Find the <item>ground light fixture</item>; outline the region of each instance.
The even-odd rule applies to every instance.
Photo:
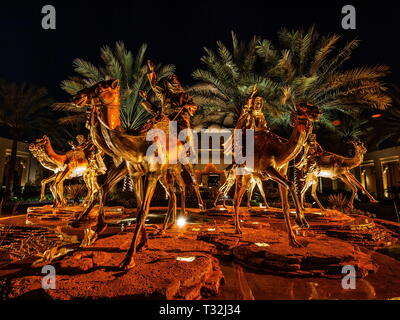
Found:
[[[176,222],[177,226],[181,228],[185,226],[187,222],[185,217],[179,217]]]

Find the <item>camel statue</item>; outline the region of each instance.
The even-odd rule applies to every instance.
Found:
[[[265,100],[260,96],[256,96],[257,90],[256,85],[254,85],[253,89],[244,106],[242,109],[235,128],[243,130],[249,129],[258,130],[268,130],[267,123],[264,114],[264,110]],[[223,197],[223,207],[226,208],[225,204],[226,196],[235,183],[236,169],[236,165],[230,165],[225,170],[226,180],[223,185],[219,188],[217,195],[214,202],[215,207],[222,194]],[[255,186],[259,188],[262,197],[266,207],[269,208],[266,198],[262,182],[260,178],[254,175],[250,174],[249,184],[247,190],[247,208],[251,207],[250,203]],[[226,143],[228,144],[232,144],[232,135]],[[225,152],[230,152],[233,150],[229,149]]]
[[[29,145],[29,150],[37,159],[42,166],[54,172],[52,176],[41,181],[41,192],[40,201],[44,201],[45,197],[45,188],[48,183],[53,182],[50,187],[54,200],[53,207],[60,207],[66,205],[66,200],[64,196],[63,185],[64,180],[82,176],[88,191],[87,195],[83,202],[84,205],[88,203],[91,198],[98,192],[99,187],[97,181],[97,175],[102,173],[97,161],[97,153],[92,146],[84,148],[77,148],[64,154],[59,154],[54,151],[49,138],[46,135]],[[81,140],[82,145],[86,142]]]
[[[281,199],[283,212],[289,238],[289,244],[297,248],[302,246],[296,239],[290,221],[289,210],[288,193],[289,191],[295,203],[296,209],[296,222],[299,226],[308,227],[308,224],[301,209],[300,202],[296,194],[294,183],[287,178],[288,164],[292,160],[299,154],[309,134],[312,130],[313,122],[318,120],[320,113],[317,107],[307,104],[298,104],[295,109],[295,121],[290,138],[286,141],[277,135],[266,129],[260,130],[256,130],[254,136],[254,166],[253,175],[257,176],[262,180],[266,180],[270,179],[278,183]],[[235,223],[236,233],[242,233],[240,226],[239,213],[240,204],[250,179],[250,174],[245,175],[236,175],[236,184],[234,200]]]
[[[113,152],[108,146],[101,130],[100,122],[109,121],[109,128],[114,130],[123,131],[120,125],[120,113],[119,106],[112,104],[104,108],[104,101],[98,98],[99,84],[90,88],[84,89],[77,93],[72,99],[76,107],[89,106],[90,110],[86,125],[89,130],[94,143],[97,147],[105,153],[113,158],[115,166],[109,169],[105,182],[101,187],[101,191],[99,195],[99,220],[97,233],[103,231],[106,225],[103,216],[103,207],[108,193],[114,185],[124,177],[129,172],[128,167],[130,165],[130,173],[137,202],[138,209],[141,205],[143,196],[143,189],[141,177],[143,173],[140,166],[122,160],[118,153]],[[164,188],[170,200],[165,222],[163,226],[163,231],[166,227],[170,216],[173,224],[177,215],[173,213],[172,204],[176,196],[174,192],[167,191],[173,189],[167,187],[167,184],[172,184],[176,181],[181,191],[181,210],[185,216],[187,215],[185,204],[185,183],[181,176],[182,166],[178,163],[173,167],[169,167],[168,171],[172,178],[165,177],[159,181]],[[161,113],[147,99],[147,93],[141,90],[139,94],[143,98],[142,107],[155,116],[136,134],[144,136],[148,130],[152,129],[155,125],[162,117]],[[160,88],[157,82],[153,64],[148,61],[150,71],[148,77],[153,89],[157,94],[163,105],[166,101],[170,102],[171,98],[165,97],[165,88]],[[200,194],[199,187],[194,172],[194,168],[190,162],[182,167],[189,173],[192,180],[200,208],[204,210],[205,206]],[[193,108],[180,108],[178,115],[173,115],[173,120],[186,119],[185,124],[190,123],[187,119],[192,116]],[[95,202],[91,200],[86,209],[77,219],[72,225],[79,226],[94,206]]]
[[[119,123],[120,89],[118,80],[101,81],[92,87],[82,90],[73,97],[74,104],[79,107],[88,105],[90,112],[89,128],[94,141],[100,148],[104,148],[105,152],[121,159],[125,162],[128,171],[136,187],[135,193],[140,199],[136,225],[131,245],[121,266],[124,270],[135,266],[134,256],[136,251],[144,247],[148,241],[145,230],[145,221],[149,211],[150,203],[158,180],[167,186],[170,197],[170,201],[173,205],[171,211],[169,206],[168,212],[174,211],[176,199],[171,181],[173,173],[177,173],[176,166],[168,164],[176,162],[180,144],[175,145],[176,150],[170,149],[168,136],[164,146],[157,139],[148,142],[145,135],[129,135],[119,130]],[[151,128],[169,132],[170,120],[167,116],[162,115]],[[104,213],[100,209],[99,212],[96,233],[104,226]],[[148,149],[156,144],[157,156],[147,153]],[[111,182],[119,174],[115,171],[114,178],[107,179]],[[163,158],[167,161],[156,161],[157,157]],[[100,208],[104,205],[100,201]],[[144,181],[140,180],[144,175]],[[143,198],[141,195],[143,190]]]
[[[311,185],[311,195],[321,209],[325,210],[318,198],[316,192],[318,184],[318,177],[322,177],[329,178],[333,180],[340,179],[352,189],[352,195],[348,204],[349,208],[353,208],[354,199],[357,193],[358,189],[362,190],[367,196],[371,202],[376,203],[378,202],[362,185],[354,176],[350,171],[354,168],[358,167],[363,161],[363,157],[367,150],[366,149],[361,141],[357,140],[350,142],[353,144],[355,152],[353,157],[345,157],[323,150],[316,140],[315,135],[311,135],[305,149],[307,150],[302,158],[296,166],[299,169],[303,170],[305,174],[304,185],[301,191],[301,196],[300,200],[302,208],[304,208],[304,202],[305,194]]]
[[[141,106],[154,117],[139,131],[139,134],[145,134],[148,130],[153,128],[160,117],[167,116],[169,120],[176,121],[178,133],[182,131],[187,130],[188,135],[185,142],[189,144],[191,153],[196,152],[193,143],[191,119],[197,110],[197,106],[194,105],[192,97],[186,93],[175,74],[170,75],[161,81],[157,81],[157,75],[155,71],[154,65],[149,59],[147,62],[149,71],[147,75],[151,89],[160,103],[159,107],[154,105],[148,100],[146,92],[141,90],[139,93],[143,100]],[[189,175],[193,183],[192,185],[196,195],[200,209],[205,211],[205,205],[200,193],[200,189],[196,177],[193,165],[190,161],[183,165],[178,164],[175,168],[175,177],[179,176],[178,171],[184,169]]]

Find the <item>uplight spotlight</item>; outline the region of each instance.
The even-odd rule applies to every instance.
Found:
[[[178,227],[182,227],[186,225],[186,218],[182,217],[178,218],[176,223]]]

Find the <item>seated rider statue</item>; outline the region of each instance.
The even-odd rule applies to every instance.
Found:
[[[303,155],[299,161],[295,165],[296,168],[300,170],[304,173],[302,180],[304,180],[308,172],[311,172],[316,169],[318,164],[317,157],[323,154],[323,150],[319,143],[317,142],[315,134],[310,134],[304,147]]]
[[[72,141],[67,141],[71,146],[73,151],[81,151],[86,154],[89,161],[89,165],[95,170],[97,174],[104,174],[107,170],[106,166],[103,160],[102,153],[91,141],[90,139],[86,139],[84,135],[80,134],[76,136],[77,144]]]
[[[239,118],[235,127],[235,129],[239,129],[243,130],[250,129],[257,131],[260,130],[269,131],[267,124],[267,120],[265,119],[264,110],[265,100],[260,96],[256,96],[257,89],[255,84],[250,95],[247,99],[241,111]],[[238,145],[237,142],[234,146],[235,152],[241,152],[245,143],[245,137],[243,134],[242,139],[242,143]]]
[[[253,130],[262,129],[268,129],[266,120],[264,114],[264,107],[265,103],[264,99],[260,96],[256,96],[257,89],[255,84],[252,91],[252,92],[246,102],[242,110],[235,128],[238,129],[255,129]]]
[[[152,127],[157,122],[164,117],[168,117],[169,121],[177,121],[178,134],[182,129],[191,129],[191,118],[197,110],[197,106],[194,105],[192,97],[186,93],[175,74],[170,75],[160,81],[157,81],[157,76],[152,62],[148,60],[149,73],[147,75],[151,88],[160,102],[160,107],[153,104],[149,101],[146,91],[140,91],[139,93],[143,100],[140,105],[148,112],[153,115],[147,124],[143,127],[141,131],[146,131]],[[189,134],[187,141],[193,141]]]

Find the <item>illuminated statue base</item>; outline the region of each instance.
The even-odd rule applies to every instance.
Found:
[[[11,272],[21,274],[12,277],[6,299],[89,299],[104,298],[127,299],[200,299],[212,296],[223,299],[251,299],[254,292],[254,298],[293,299],[297,298],[328,299],[354,298],[385,299],[400,296],[400,290],[386,289],[381,279],[393,281],[400,289],[400,262],[370,249],[393,245],[398,237],[400,224],[358,215],[350,216],[335,210],[307,209],[306,216],[310,225],[309,229],[294,228],[297,239],[304,247],[292,248],[289,243],[281,212],[277,209],[270,209],[268,214],[248,214],[245,207],[241,208],[241,222],[243,234],[236,234],[231,217],[204,217],[200,210],[191,208],[186,223],[173,226],[164,233],[160,233],[162,224],[159,220],[160,213],[165,213],[166,208],[153,207],[146,227],[149,238],[148,247],[137,253],[135,266],[127,272],[121,272],[119,266],[130,243],[134,227],[133,210],[128,211],[132,224],[121,228],[111,225],[92,246],[80,247],[81,235],[79,241],[66,241],[54,255],[63,254],[56,259],[31,267],[24,263],[17,271],[15,264],[9,267]],[[45,264],[54,265],[57,271],[57,290],[42,290],[40,268]],[[357,277],[357,290],[343,290],[340,285],[345,265],[354,265]],[[78,231],[68,226],[60,226],[65,233]],[[27,231],[14,228],[12,234],[25,235]],[[252,294],[248,289],[247,282],[254,282]],[[260,290],[260,278],[268,290]],[[220,267],[217,257],[225,261]],[[74,252],[62,252],[64,248]],[[29,226],[33,231],[40,228]],[[50,240],[55,237],[46,233]],[[227,282],[222,286],[224,276]],[[32,262],[38,258],[32,256]],[[129,219],[114,219],[121,221]],[[285,285],[292,286],[284,289]]]
[[[69,206],[54,208],[49,205],[38,207],[30,207],[27,209],[26,222],[28,224],[58,224],[69,223],[74,221],[75,217],[83,211],[85,207],[81,206]],[[104,207],[106,219],[118,219],[122,217],[126,210],[122,207],[118,206],[119,207]],[[93,220],[97,217],[98,211],[98,206],[95,206],[91,211],[88,218]]]
[[[305,247],[297,248],[291,247],[284,229],[277,229],[261,222],[243,221],[242,226],[243,235],[239,236],[234,234],[233,224],[218,225],[217,231],[209,232],[204,231],[199,234],[198,239],[214,244],[218,250],[220,255],[226,257],[233,257],[234,261],[255,270],[276,275],[303,277],[326,277],[339,278],[343,276],[341,268],[345,265],[354,265],[360,278],[376,271],[377,267],[369,253],[363,252],[356,245],[324,235],[302,236],[298,231],[297,240]]]
[[[78,250],[62,259],[52,263],[57,271],[56,290],[42,290],[40,271],[31,270],[32,274],[14,279],[10,285],[11,290],[7,298],[37,299],[42,298],[59,300],[113,298],[118,299],[199,299],[219,294],[223,278],[217,259],[207,252],[211,252],[214,246],[210,244],[192,239],[183,239],[173,236],[150,239],[148,244],[151,249],[137,254],[136,259],[137,265],[132,269],[126,272],[122,272],[117,268],[123,258],[132,238],[132,229],[127,232],[98,240],[92,248],[87,246],[83,251]]]
[[[219,205],[212,208],[206,210],[206,214],[210,216],[232,216],[233,212],[233,208],[227,206],[225,207],[221,205]]]

